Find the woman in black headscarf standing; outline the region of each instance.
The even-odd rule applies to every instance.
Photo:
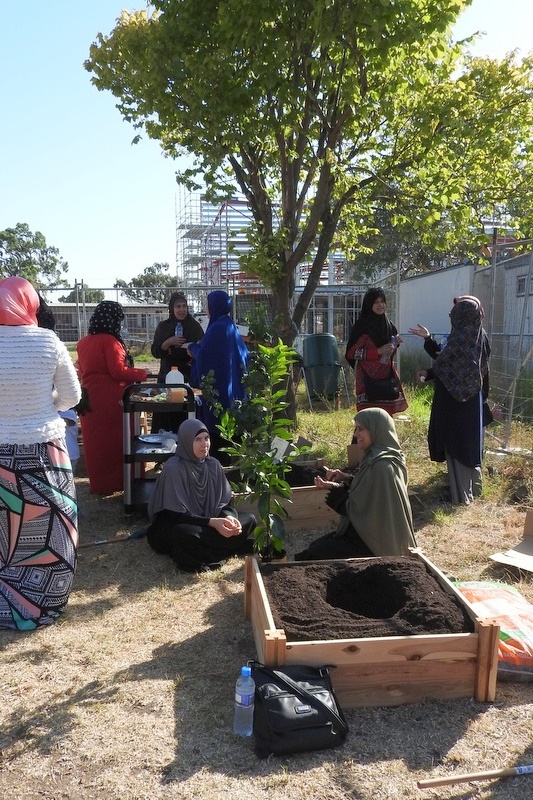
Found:
[[[376,407],[381,408],[392,415],[408,407],[393,359],[402,339],[397,334],[397,330],[386,314],[386,300],[383,288],[372,288],[367,291],[363,300],[361,313],[351,332],[347,345],[345,357],[348,362],[355,369],[356,411]]]
[[[189,383],[191,364],[191,359],[186,349],[182,347],[187,342],[198,342],[204,335],[203,329],[199,322],[189,313],[187,300],[184,294],[176,291],[169,299],[169,317],[159,323],[156,329],[151,347],[151,352],[154,357],[161,360],[158,377],[158,381],[164,383],[166,376],[173,366],[177,367]]]
[[[157,379],[159,383],[165,383],[166,377],[172,367],[176,367],[183,374],[185,383],[190,383],[190,376],[192,360],[187,350],[182,347],[187,342],[198,342],[204,336],[203,326],[189,313],[187,297],[181,292],[176,292],[171,295],[168,306],[169,312],[168,318],[161,321],[157,326],[151,347],[151,352],[154,357],[161,360]],[[153,413],[151,427],[152,432],[156,433],[161,430],[177,432],[181,423],[186,417],[186,413],[158,411]]]
[[[89,409],[80,418],[85,459],[92,493],[109,494],[123,489],[123,411],[121,402],[125,387],[132,383],[146,380],[147,370],[133,368],[133,361],[121,337],[121,329],[124,313],[122,306],[114,301],[101,301],[90,318],[88,334],[77,343],[78,367],[81,382],[88,395]]]
[[[432,461],[447,463],[451,504],[468,504],[482,492],[482,473],[483,429],[493,418],[488,406],[490,345],[482,324],[484,312],[478,297],[462,296],[454,299],[454,304],[450,313],[451,331],[443,348],[432,338],[427,328],[421,325],[408,331],[424,338],[424,349],[435,360],[432,368],[418,372],[419,381],[434,380],[435,384],[428,433],[429,452]]]
[[[209,455],[210,434],[202,421],[195,419],[187,419],[180,425],[176,453],[165,464],[158,478],[148,505],[148,513],[151,523],[148,529],[148,542],[156,552],[170,556],[178,567],[187,571],[197,571],[213,569],[221,566],[226,559],[234,555],[252,554],[254,547],[252,533],[255,526],[255,517],[249,513],[238,513],[229,505],[232,495],[231,488],[220,463]]]

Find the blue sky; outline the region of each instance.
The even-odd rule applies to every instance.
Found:
[[[110,33],[122,8],[132,10],[146,7],[142,0],[0,0],[0,79],[2,118],[0,125],[1,180],[0,201],[0,231],[23,221],[34,231],[39,229],[69,264],[68,281],[83,280],[93,288],[110,288],[118,277],[128,281],[156,261],[167,261],[175,270],[177,189],[174,179],[176,163],[163,157],[158,144],[144,137],[138,146],[130,145],[136,131],[120,117],[110,93],[96,91],[82,65],[98,32]],[[533,48],[533,5],[530,0],[474,0],[455,28],[458,39],[480,29],[487,33],[475,49],[477,54],[498,57],[517,47],[524,54]]]

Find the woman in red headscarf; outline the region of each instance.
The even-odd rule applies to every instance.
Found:
[[[58,414],[80,402],[81,390],[74,366],[66,348],[53,331],[37,326],[39,297],[32,285],[22,277],[12,276],[0,282],[0,384],[2,388],[0,392],[0,628],[30,630],[53,622],[66,607],[76,567],[77,539],[77,506],[74,480],[65,440],[65,424]]]

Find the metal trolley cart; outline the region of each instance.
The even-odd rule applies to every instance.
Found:
[[[155,383],[136,383],[126,387],[123,396],[123,444],[124,466],[124,510],[126,514],[132,514],[133,510],[145,508],[152,490],[155,479],[145,477],[145,463],[158,463],[166,461],[172,454],[172,450],[164,445],[162,436],[158,434],[141,434],[141,416],[146,412],[163,411],[178,414],[184,418],[179,421],[196,417],[196,405],[194,391],[190,386],[183,384],[169,386]],[[152,399],[166,394],[167,400]]]

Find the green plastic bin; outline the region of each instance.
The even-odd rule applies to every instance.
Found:
[[[303,366],[309,391],[314,397],[330,399],[339,393],[341,366],[338,351],[338,344],[335,336],[331,334],[312,334],[303,339]]]

